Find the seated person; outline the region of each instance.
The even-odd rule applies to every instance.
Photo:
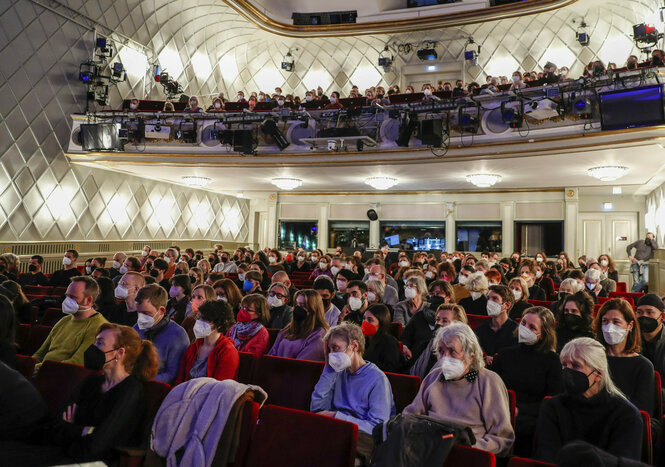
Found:
[[[203,110],[198,104],[198,98],[195,96],[191,96],[189,100],[189,105],[183,110],[186,112],[202,112]]]
[[[384,286],[384,292],[382,298],[382,302],[393,307],[398,303],[399,299],[397,288],[389,284],[385,266],[382,262],[376,262],[375,264],[371,264],[369,268],[370,272],[365,280],[379,280]]]
[[[115,289],[114,294],[116,299],[120,301],[114,310],[109,314],[108,318],[111,322],[128,326],[134,326],[137,320],[136,303],[136,296],[138,292],[145,284],[145,279],[143,275],[138,272],[131,271],[124,274]]]
[[[424,379],[413,402],[403,410],[403,414],[421,414],[471,428],[477,440],[473,447],[504,456],[508,454],[514,441],[515,435],[511,424],[508,394],[504,383],[497,374],[484,368],[481,348],[475,335],[469,326],[463,323],[455,322],[439,330],[436,335],[434,345],[440,361]]]
[[[529,289],[526,281],[521,277],[515,277],[508,282],[508,286],[513,294],[514,302],[512,307],[509,313],[509,317],[514,320],[522,317],[524,311],[533,306],[528,302],[529,296]]]
[[[324,315],[321,297],[316,291],[308,289],[297,292],[294,300],[295,304],[292,321],[278,334],[275,342],[268,354],[281,357],[320,361],[324,360],[323,338],[329,327]]]
[[[49,285],[56,287],[68,287],[70,283],[70,279],[75,276],[80,276],[81,272],[77,269],[76,264],[79,255],[76,250],[67,250],[63,259],[63,269],[57,270],[51,275]]]
[[[29,261],[28,272],[18,276],[18,283],[22,286],[30,285],[35,286],[49,286],[49,278],[41,272],[43,263],[43,257],[39,255],[33,255]]]
[[[207,112],[219,112],[224,111],[224,104],[222,100],[218,97],[215,97],[212,101],[212,105],[208,107]]]
[[[391,327],[390,311],[386,305],[380,304],[369,305],[364,314],[364,320],[361,326],[362,332],[365,337],[366,344],[363,358],[370,362],[374,363],[377,367],[383,371],[392,372],[400,372],[404,365],[404,361],[398,340],[390,333]]]
[[[528,259],[523,259],[519,266],[519,274],[527,283],[529,291],[529,298],[532,300],[546,301],[545,291],[535,284],[536,272],[535,261]]]
[[[66,297],[62,303],[62,312],[68,315],[58,321],[49,334],[45,341],[33,356],[37,361],[37,369],[45,360],[50,360],[79,365],[84,364],[84,354],[87,348],[94,342],[99,326],[108,321],[92,307],[99,293],[99,287],[96,281],[88,276],[72,277],[66,292]]]
[[[198,311],[200,306],[207,301],[212,301],[216,299],[215,291],[212,287],[206,284],[201,284],[194,287],[192,291],[192,297],[190,302],[191,306],[191,313],[187,317],[195,315]]]
[[[368,306],[367,295],[368,297],[368,292],[367,285],[363,282],[359,280],[353,280],[347,284],[346,293],[347,299],[347,303],[342,310],[340,317],[340,321],[349,321],[358,325],[360,325],[364,319],[364,313]]]
[[[253,270],[249,270],[244,274],[244,278],[242,282],[242,290],[244,295],[247,295],[255,293],[262,293],[262,283],[263,279],[262,274],[258,271]]]
[[[292,320],[293,308],[289,306],[290,298],[290,292],[288,288],[285,284],[278,282],[274,282],[270,287],[268,293],[267,303],[270,308],[270,320],[267,325],[268,328],[273,329],[282,329],[288,325]]]
[[[556,336],[554,315],[545,307],[533,307],[526,310],[518,328],[518,345],[500,350],[494,358],[491,369],[501,377],[507,388],[515,391],[517,407],[515,454],[530,458],[533,445],[533,435],[541,403],[544,397],[562,393],[561,365],[556,350]]]
[[[449,303],[444,303],[438,306],[435,317],[436,323],[434,334],[421,354],[411,365],[409,370],[409,374],[421,377],[422,380],[432,369],[438,360],[434,347],[434,343],[438,330],[454,322],[461,322],[468,325],[467,316],[463,308],[457,304]]]
[[[229,279],[221,279],[214,282],[212,286],[215,292],[217,300],[221,300],[227,302],[233,311],[235,316],[238,313],[242,297],[242,293],[233,280]]]
[[[665,305],[662,300],[657,294],[650,293],[643,296],[638,300],[636,314],[640,326],[642,341],[642,345],[641,354],[651,361],[655,370],[659,372],[662,382],[665,377],[665,333],[663,333],[663,313],[665,310]],[[663,387],[665,391],[665,385]]]
[[[326,363],[323,373],[312,394],[310,410],[358,425],[359,435],[370,443],[362,442],[358,446],[371,445],[372,431],[376,425],[386,422],[396,413],[391,386],[385,374],[374,364],[363,359],[365,347],[365,339],[359,326],[347,322],[331,328],[324,337]],[[371,457],[371,448],[360,450],[359,454]]]
[[[579,292],[566,296],[561,303],[559,313],[557,317],[557,352],[561,351],[565,344],[574,339],[580,337],[594,337],[591,327],[593,319],[593,313],[594,305],[590,295],[584,291]]]
[[[652,363],[646,358],[638,353],[641,349],[641,337],[637,323],[637,318],[631,305],[625,300],[621,298],[615,298],[603,303],[594,321],[595,337],[606,349],[608,367],[612,380],[617,387],[638,409],[654,415],[654,368]]]
[[[208,377],[219,380],[232,379],[236,377],[239,365],[239,355],[232,338],[225,337],[234,321],[232,311],[228,304],[222,301],[215,300],[206,302],[200,306],[193,330],[196,340],[188,346],[181,359],[175,384],[179,384],[193,378]]]
[[[560,308],[565,297],[580,291],[582,288],[578,282],[575,279],[569,278],[562,281],[561,282],[559,289],[556,295],[557,299],[550,306],[550,311],[557,317],[559,316]]]
[[[183,354],[189,345],[189,338],[185,330],[166,316],[167,294],[164,288],[156,284],[149,284],[140,289],[136,296],[137,310],[137,323],[134,328],[142,339],[146,339],[152,342],[157,350],[159,361],[159,369],[155,379],[160,382],[172,384],[178,373]]]
[[[560,360],[563,366],[563,382],[564,392],[544,401],[540,410],[535,435],[536,440],[535,458],[544,462],[557,463],[559,450],[569,442],[579,440],[588,442],[614,455],[639,461],[641,455],[643,423],[638,409],[623,396],[613,383],[608,368],[605,350],[600,343],[590,338],[583,337],[574,339],[565,345],[561,352]]]
[[[167,311],[166,316],[174,321],[178,324],[181,324],[186,315],[191,314],[191,302],[190,304],[192,290],[190,278],[188,274],[176,274],[170,278],[169,298],[166,309]]]
[[[270,314],[268,302],[264,296],[260,294],[251,294],[246,296],[242,299],[240,311],[237,315],[237,321],[228,332],[226,335],[232,339],[236,348],[240,352],[246,352],[251,353],[259,357],[263,355],[267,352],[269,344],[269,334],[266,327],[270,320]]]
[[[419,311],[423,309],[428,308],[429,304],[427,300],[428,292],[425,280],[419,275],[413,275],[407,277],[404,289],[405,300],[398,302],[394,307],[394,321],[406,326],[411,318]]]
[[[592,297],[594,303],[598,303],[598,297],[607,297],[610,295],[602,288],[601,281],[601,274],[600,270],[592,268],[588,268],[584,275],[585,289]]]
[[[329,103],[324,107],[325,110],[338,109],[344,108],[343,107],[343,106],[339,101],[340,97],[339,92],[335,91],[333,91],[329,99]]]
[[[464,308],[467,314],[486,316],[487,314],[487,307],[488,281],[483,272],[478,271],[470,275],[469,275],[465,286],[469,291],[470,296],[462,299],[457,303]]]
[[[321,296],[324,308],[324,315],[330,327],[337,325],[341,312],[332,302],[332,298],[334,294],[334,290],[333,281],[327,276],[319,276],[314,281],[312,288],[318,292]]]
[[[483,323],[475,329],[475,333],[478,337],[481,346],[486,355],[485,362],[489,367],[492,363],[494,355],[502,349],[513,346],[518,344],[518,339],[515,333],[518,326],[516,322],[508,317],[508,312],[512,306],[513,295],[506,286],[490,286],[487,305],[487,313],[492,319]]]
[[[236,263],[230,260],[230,256],[229,252],[223,251],[219,254],[220,261],[213,267],[213,272],[227,273],[236,274],[237,272],[237,267]]]
[[[15,335],[18,325],[16,316],[12,304],[6,296],[0,294],[0,362],[3,362],[11,368],[17,368],[17,361],[16,357],[17,351],[17,346],[15,340]]]
[[[33,384],[11,366],[7,364],[5,360],[0,357],[0,397],[2,401],[2,409],[0,413],[0,449],[3,449],[3,462],[6,461],[3,442],[22,441],[30,442],[38,436],[39,430],[48,419],[48,409],[41,395]],[[4,306],[0,303],[0,309],[6,310],[9,303],[6,297],[1,297],[0,302],[5,302]],[[4,323],[4,318],[11,315],[10,313],[4,314],[0,319]],[[6,330],[0,328],[0,333],[4,334]]]
[[[331,257],[325,255],[320,258],[318,263],[316,267],[309,276],[309,280],[313,280],[322,275],[325,275],[331,278],[334,277],[333,273],[330,268],[331,264]]]

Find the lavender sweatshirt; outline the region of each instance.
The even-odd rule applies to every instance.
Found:
[[[270,350],[267,355],[305,360],[324,361],[324,349],[323,338],[327,330],[324,327],[314,330],[311,334],[302,339],[292,340],[287,339],[285,330],[280,331],[273,346]]]

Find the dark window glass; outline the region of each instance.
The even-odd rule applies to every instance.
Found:
[[[369,244],[369,222],[359,221],[329,221],[329,245],[331,248],[342,247],[358,248],[363,246],[367,247]]]
[[[540,221],[538,222],[515,222],[515,251],[519,251],[524,255],[533,256],[540,251],[544,251],[547,256],[557,256],[559,252],[564,250],[563,245],[563,237],[564,221],[554,221],[544,222]]]
[[[309,251],[317,249],[317,241],[318,223],[311,221],[280,221],[279,234],[279,249],[284,250],[290,250],[298,247],[302,247]]]
[[[380,226],[381,236],[380,241],[382,245],[387,243],[391,247],[416,251],[445,250],[445,221],[381,221]]]
[[[502,248],[502,222],[492,222],[474,221],[472,222],[456,222],[456,244],[455,249],[459,251],[477,252],[481,252],[485,251],[490,252],[500,252]]]

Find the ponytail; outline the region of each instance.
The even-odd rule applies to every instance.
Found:
[[[147,340],[142,340],[141,343],[140,351],[133,365],[132,375],[142,382],[152,381],[157,375],[159,364],[157,353],[153,343]]]
[[[105,330],[110,330],[114,331],[117,341],[115,346],[125,348],[125,355],[122,361],[125,370],[131,374],[141,382],[145,382],[153,380],[157,374],[159,366],[158,354],[154,346],[150,341],[141,339],[136,330],[130,327],[111,323],[104,323],[98,328],[97,335]]]

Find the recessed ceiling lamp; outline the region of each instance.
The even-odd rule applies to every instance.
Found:
[[[191,187],[198,188],[208,185],[212,181],[210,178],[197,176],[185,176],[181,178],[187,185]]]
[[[493,174],[472,174],[466,176],[466,181],[471,183],[478,187],[484,188],[491,187],[502,179],[501,175]]]
[[[385,190],[390,188],[398,184],[398,180],[396,178],[381,176],[373,177],[366,178],[364,182],[369,185],[378,190]]]
[[[301,186],[303,181],[301,179],[281,177],[279,178],[272,178],[271,183],[277,187],[282,190],[291,190]]]
[[[598,179],[602,181],[612,181],[622,177],[628,170],[628,168],[623,166],[603,166],[599,167],[594,167],[587,170],[588,175]]]

